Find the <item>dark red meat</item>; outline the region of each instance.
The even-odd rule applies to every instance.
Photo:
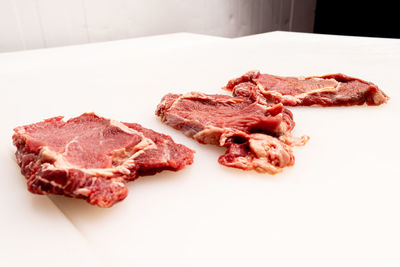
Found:
[[[285,144],[280,140],[293,140],[289,138],[294,125],[292,113],[281,104],[273,105],[261,104],[242,97],[232,97],[225,95],[209,95],[193,92],[184,95],[178,94],[169,94],[164,96],[157,108],[156,114],[161,117],[162,121],[168,125],[181,131],[186,135],[204,144],[212,144],[228,148],[226,154],[220,157],[219,162],[224,165],[244,169],[253,169],[262,172],[276,173],[284,167],[294,165],[294,159],[290,145]],[[307,140],[307,136],[291,144],[303,145]]]
[[[103,207],[109,207],[125,198],[128,192],[125,184],[141,175],[149,175],[164,170],[180,170],[193,161],[193,151],[182,145],[177,144],[168,136],[144,128],[137,124],[127,123],[122,123],[100,117],[92,113],[87,113],[64,122],[62,117],[57,117],[33,124],[14,128],[13,142],[17,148],[16,157],[22,173],[27,179],[29,191],[40,194],[56,194],[85,199],[91,204]]]
[[[157,110],[157,115],[161,116],[165,123],[181,131],[190,137],[204,130],[208,127],[221,128],[224,134],[227,128],[237,132],[251,132],[262,131],[277,135],[281,135],[293,129],[294,123],[292,117],[292,113],[281,104],[268,106],[249,101],[243,98],[235,98],[225,95],[208,95],[200,93],[190,93],[185,95],[169,94],[164,97]],[[210,140],[201,143],[215,143]],[[215,136],[215,141],[219,141],[219,136]]]
[[[257,71],[251,71],[240,77],[232,80],[223,88],[232,91],[233,96],[238,96],[247,97],[254,100],[270,103],[280,103],[291,106],[308,106],[312,105],[331,106],[338,106],[361,105],[365,103],[368,105],[379,105],[387,102],[388,98],[375,84],[368,82],[342,74],[333,74],[321,76],[305,77],[284,77],[265,74],[261,74]]]

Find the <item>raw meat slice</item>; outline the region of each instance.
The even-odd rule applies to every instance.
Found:
[[[125,185],[127,181],[131,181],[142,175],[150,175],[165,170],[178,171],[193,162],[193,151],[182,145],[174,143],[170,137],[144,128],[138,124],[120,122],[100,117],[92,113],[86,113],[78,117],[73,118],[65,122],[62,117],[54,117],[38,123],[14,128],[13,143],[17,148],[16,157],[22,173],[26,177],[29,192],[40,194],[55,194],[84,199],[91,204],[103,207],[109,207],[122,200],[127,196],[128,191]]]
[[[203,136],[202,132],[212,130],[214,134],[222,133],[226,134],[226,128],[233,132],[247,132],[262,131],[277,135],[281,135],[293,129],[294,123],[292,117],[292,113],[281,104],[268,106],[249,101],[243,98],[234,98],[227,95],[209,95],[193,92],[184,95],[170,94],[166,95],[163,99],[157,110],[157,115],[161,116],[164,122],[169,125],[180,130],[190,137],[196,134],[197,138]],[[202,143],[208,143],[224,145],[213,141],[219,141],[219,135],[212,140],[204,141],[198,140]],[[204,134],[205,137],[210,138],[210,134]],[[216,132],[215,128],[222,129]]]
[[[208,95],[195,92],[186,94],[168,94],[164,96],[156,111],[156,115],[160,116],[162,121],[168,125],[181,131],[186,135],[204,144],[211,144],[228,148],[226,154],[220,157],[219,162],[224,165],[248,170],[253,169],[261,172],[278,173],[283,167],[294,165],[294,157],[291,149],[291,145],[304,145],[308,137],[296,138],[290,136],[294,125],[292,113],[281,104],[273,105],[260,104],[241,97],[232,97],[225,95]],[[282,142],[286,140],[292,140],[290,146]]]
[[[250,71],[244,75],[228,82],[224,89],[232,92],[233,96],[238,96],[247,97],[251,99],[268,103],[282,103],[289,106],[308,106],[312,105],[331,106],[338,106],[361,105],[365,103],[368,105],[379,105],[387,102],[388,96],[378,88],[375,84],[368,82],[342,74],[331,74],[322,76],[304,77],[283,77],[266,74],[262,74],[258,71]]]

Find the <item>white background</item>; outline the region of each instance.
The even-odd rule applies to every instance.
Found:
[[[189,32],[226,37],[235,37],[277,30],[309,32],[313,31],[315,0],[170,0],[27,0],[0,0],[0,52],[49,47],[113,40],[167,33],[180,32]]]

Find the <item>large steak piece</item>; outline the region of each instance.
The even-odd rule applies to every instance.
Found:
[[[87,113],[64,122],[63,117],[54,117],[38,123],[14,128],[13,142],[17,149],[16,155],[22,174],[26,177],[29,191],[39,194],[55,194],[84,199],[91,204],[103,207],[109,207],[125,198],[128,192],[125,186],[126,182],[131,181],[142,175],[151,175],[164,170],[178,171],[193,162],[193,151],[182,145],[175,143],[169,136],[144,128],[138,124],[130,123],[124,123],[100,117],[92,113]]]
[[[331,74],[322,76],[304,77],[284,77],[267,74],[262,74],[258,71],[250,71],[240,77],[230,80],[224,89],[232,92],[233,96],[241,96],[264,101],[268,103],[282,103],[289,106],[309,106],[313,105],[330,106],[339,106],[360,105],[364,104],[371,105],[379,105],[387,102],[388,96],[382,91],[375,84],[342,74]]]
[[[306,142],[308,137],[294,138],[291,134],[294,124],[292,113],[281,104],[273,105],[267,105],[255,102],[247,98],[239,97],[232,97],[225,95],[209,95],[196,92],[185,94],[168,94],[164,96],[157,108],[156,113],[164,123],[181,131],[186,135],[204,144],[211,144],[227,148],[226,153],[219,158],[219,163],[228,166],[247,170],[254,169],[260,172],[277,173],[283,168],[294,164],[294,157],[292,151],[292,145],[302,145]]]

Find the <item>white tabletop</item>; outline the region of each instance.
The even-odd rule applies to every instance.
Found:
[[[52,266],[55,261],[77,266],[96,260],[105,266],[394,266],[400,266],[400,195],[398,191],[400,185],[398,123],[400,112],[400,96],[398,72],[400,68],[400,41],[395,39],[364,38],[278,32],[235,39],[227,39],[187,34],[179,34],[69,47],[0,54],[0,86],[3,95],[0,107],[3,129],[0,134],[2,149],[0,165],[3,175],[0,198],[0,208],[4,218],[0,222],[0,265]],[[296,123],[295,134],[308,134],[312,140],[304,147],[295,149],[296,165],[275,176],[231,169],[218,165],[217,159],[224,149],[199,144],[161,123],[154,115],[155,108],[163,95],[170,92],[202,91],[208,93],[225,93],[220,89],[228,80],[252,69],[279,75],[316,75],[339,72],[374,82],[392,98],[387,104],[377,107],[316,108],[292,108]],[[83,201],[56,196],[49,197],[33,195],[27,192],[24,180],[14,159],[11,137],[13,127],[60,115],[71,117],[90,111],[118,120],[134,122],[172,136],[175,140],[196,150],[195,163],[178,173],[166,172],[139,179],[128,186],[130,193],[124,201],[109,209],[94,208]]]

